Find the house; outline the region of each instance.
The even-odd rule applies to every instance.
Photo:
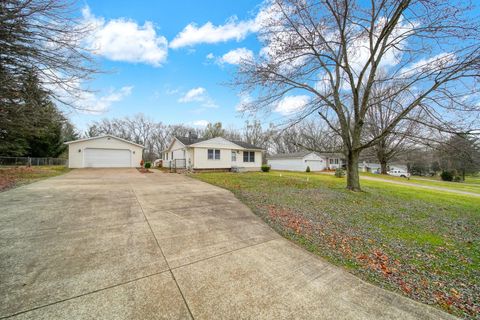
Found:
[[[362,172],[379,173],[377,174],[381,173],[381,165],[377,163],[372,163],[364,161],[361,163],[359,163],[359,170]],[[391,171],[396,170],[404,172],[407,172],[407,166],[405,165],[392,163],[387,166],[387,171]]]
[[[98,168],[123,167],[139,167],[142,159],[144,146],[139,144],[110,135],[100,136],[66,142],[69,148],[68,155],[68,164],[69,168],[85,168],[89,167]]]
[[[309,151],[304,151],[293,153],[272,155],[267,157],[267,162],[273,170],[301,171],[305,171],[308,166],[311,171],[315,171],[332,170],[344,167],[345,163],[343,154],[337,153],[320,153]]]
[[[262,164],[263,150],[262,148],[245,142],[229,140],[222,137],[217,137],[209,139],[200,139],[193,135],[187,137],[174,137],[168,148],[162,152],[163,167],[185,168],[191,170],[227,170],[256,171],[260,170]]]
[[[359,170],[360,172],[379,173],[381,172],[381,165],[377,163],[371,163],[363,161],[362,163],[359,163]]]

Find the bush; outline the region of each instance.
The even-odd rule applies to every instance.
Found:
[[[265,172],[269,172],[270,170],[270,166],[268,165],[262,165],[261,168],[262,171]]]
[[[306,171],[306,172],[310,172],[311,171],[309,166],[307,166]]]
[[[459,176],[455,176],[453,180],[455,182],[461,182],[462,180],[463,179]]]
[[[442,171],[442,172],[440,176],[443,181],[453,181],[454,175],[452,171]]]
[[[145,162],[144,167],[147,169],[151,168],[151,162]]]
[[[335,171],[335,177],[340,178],[344,177],[345,175],[345,171],[341,168],[337,168]]]

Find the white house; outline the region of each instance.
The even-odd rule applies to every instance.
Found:
[[[262,161],[263,149],[259,147],[240,141],[231,141],[222,137],[218,137],[210,139],[199,139],[194,136],[190,137],[175,137],[167,149],[162,152],[163,167],[167,167],[186,168],[192,170],[230,170],[235,169],[247,171],[256,171],[261,169]]]
[[[267,162],[270,166],[272,170],[302,171],[305,171],[309,166],[311,171],[315,171],[332,170],[343,167],[345,163],[343,154],[334,153],[322,153],[322,154],[310,151],[304,151],[302,152],[272,155],[267,157]]]
[[[110,135],[101,136],[65,142],[68,146],[69,150],[68,164],[70,168],[103,167],[139,167],[142,157],[144,146]]]
[[[372,163],[364,161],[361,163],[359,163],[359,169],[361,172],[380,173],[381,171],[381,165],[378,163]],[[407,167],[406,165],[398,164],[394,164],[392,163],[387,166],[388,171],[392,170],[396,170],[404,172],[407,172]]]

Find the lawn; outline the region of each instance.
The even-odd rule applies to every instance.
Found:
[[[0,167],[0,191],[4,191],[8,189],[37,181],[42,179],[60,175],[69,171],[69,169],[64,166],[37,166],[27,167],[21,166],[23,167]]]
[[[474,318],[480,314],[480,198],[381,182],[363,180],[362,185],[364,192],[356,193],[345,190],[345,180],[328,175],[304,173],[271,172],[267,173],[210,173],[192,174],[193,177],[230,190],[279,233],[304,247],[372,283],[387,289],[395,291],[419,301],[436,306],[461,317]]]
[[[442,181],[437,178],[432,178],[412,176],[409,180],[405,178],[397,177],[386,175],[375,174],[369,173],[361,173],[361,176],[366,176],[376,178],[389,180],[410,183],[414,183],[420,185],[445,188],[456,190],[480,194],[480,183],[476,182],[475,177],[467,177],[465,182],[454,182]]]

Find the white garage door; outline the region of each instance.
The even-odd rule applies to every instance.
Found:
[[[85,167],[131,167],[131,154],[130,150],[122,149],[110,149],[90,148],[86,148],[85,151]]]
[[[305,160],[306,166],[309,166],[311,171],[321,171],[324,169],[324,165],[323,161],[319,160]]]

